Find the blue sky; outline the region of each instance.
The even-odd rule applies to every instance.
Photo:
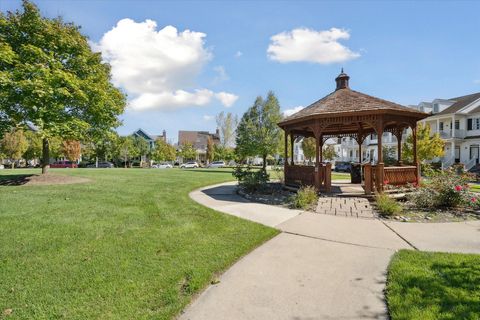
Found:
[[[406,105],[439,98],[448,98],[480,91],[480,18],[480,2],[384,2],[240,1],[36,1],[43,14],[50,17],[59,15],[82,26],[82,30],[113,65],[114,79],[129,95],[130,105],[122,118],[125,124],[118,130],[123,135],[140,127],[155,135],[166,129],[168,137],[176,141],[178,130],[215,130],[214,116],[221,111],[229,111],[241,115],[252,103],[257,95],[265,95],[270,89],[277,93],[283,110],[308,105],[334,90],[334,79],[342,66],[351,77],[350,84],[353,89]],[[0,11],[18,9],[21,1],[1,0]],[[270,38],[277,35],[276,42]]]

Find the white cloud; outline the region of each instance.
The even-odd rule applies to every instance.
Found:
[[[229,107],[233,105],[236,102],[239,97],[236,95],[230,93],[224,92],[218,92],[220,93],[216,93],[215,96],[225,107]]]
[[[295,113],[305,108],[302,106],[298,106],[290,109],[287,109],[283,111],[283,115],[286,117],[290,116]]]
[[[480,84],[480,79],[477,79],[475,80],[474,81],[475,84]]]
[[[204,115],[203,118],[205,121],[210,121],[214,119],[214,116],[208,115]]]
[[[207,89],[197,87],[195,81],[205,65],[212,59],[212,54],[205,46],[204,39],[207,34],[188,30],[180,32],[173,26],[167,26],[157,31],[157,25],[155,21],[147,19],[143,22],[136,22],[130,19],[119,20],[115,27],[103,35],[99,43],[93,45],[94,49],[101,51],[104,59],[112,65],[112,79],[115,84],[124,88],[132,99],[129,106],[135,110],[159,109],[164,110],[193,106],[203,106],[210,103],[217,93]]]
[[[215,77],[213,81],[214,84],[217,84],[226,81],[230,79],[224,67],[222,66],[217,66],[212,69],[218,74]]]
[[[298,28],[291,31],[277,34],[271,37],[271,42],[267,50],[268,57],[273,60],[278,61],[283,63],[288,62],[296,62],[300,61],[311,62],[322,64],[327,64],[347,61],[359,57],[359,53],[351,51],[349,48],[338,42],[340,40],[346,40],[350,38],[349,32],[343,29],[333,28],[328,30],[318,31],[305,28]]]
[[[243,52],[239,51],[238,50],[235,54],[235,58],[240,58],[243,54]]]

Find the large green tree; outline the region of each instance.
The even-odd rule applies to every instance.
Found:
[[[140,167],[143,167],[143,161],[144,157],[147,157],[150,153],[150,147],[148,143],[144,138],[138,136],[134,138],[134,144],[139,156],[140,156]]]
[[[42,17],[37,7],[31,2],[23,0],[23,11],[0,13],[0,123],[17,125],[32,123],[38,128],[38,133],[42,139],[42,173],[46,173],[49,165],[50,151],[49,143],[52,138],[59,137],[66,139],[80,139],[92,128],[107,130],[119,124],[117,116],[123,113],[125,106],[125,95],[110,83],[110,66],[102,61],[101,54],[92,52],[87,38],[80,33],[80,28],[72,23],[65,22],[60,18],[50,19]]]
[[[335,150],[335,149],[334,145],[328,144],[326,144],[323,148],[322,152],[322,156],[324,160],[332,161],[333,160],[338,156]]]
[[[124,163],[124,167],[127,168],[127,165],[131,165],[131,160],[136,157],[139,156],[139,152],[135,144],[135,140],[136,139],[131,136],[127,136],[123,137],[120,137],[118,143],[118,156],[122,159]]]
[[[444,148],[445,142],[443,141],[438,133],[432,135],[430,126],[428,124],[424,126],[422,123],[418,123],[417,128],[417,156],[419,161],[423,163],[426,161],[431,160],[437,157],[442,157],[444,154]],[[409,162],[413,162],[413,136],[411,132],[407,137],[405,143],[403,144],[402,155],[403,160]]]
[[[187,142],[186,142],[182,144],[180,148],[181,149],[180,154],[180,155],[183,159],[183,161],[187,160],[192,160],[196,158],[196,152],[192,144]]]
[[[236,142],[238,155],[241,158],[260,155],[263,160],[263,170],[266,170],[267,158],[268,155],[275,155],[279,149],[281,134],[281,130],[277,124],[281,119],[280,106],[278,100],[271,90],[265,100],[261,97],[257,97],[254,103],[244,114],[241,119],[237,128]]]
[[[28,131],[25,131],[25,136],[27,140],[28,144],[28,149],[24,152],[23,157],[26,161],[38,159],[41,157],[42,147],[42,140],[39,135],[35,132],[30,130],[26,130]]]
[[[215,153],[213,140],[212,139],[209,135],[207,139],[207,143],[206,158],[208,163],[212,162],[214,158],[214,153]]]
[[[162,139],[157,139],[155,143],[155,148],[152,152],[152,158],[156,161],[160,162],[161,161],[175,161],[176,157],[176,150],[173,146],[166,142]]]
[[[3,153],[6,157],[10,159],[11,163],[11,168],[13,169],[15,165],[15,161],[20,160],[28,147],[28,142],[22,130],[13,129],[9,132],[5,133],[0,143],[0,147]]]

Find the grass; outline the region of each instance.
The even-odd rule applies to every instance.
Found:
[[[480,184],[470,184],[469,186],[471,191],[473,192],[480,193]]]
[[[392,320],[404,320],[473,319],[480,319],[480,255],[469,254],[435,253],[401,250],[395,254],[390,264],[388,273],[387,298],[390,314]]]
[[[178,314],[191,298],[240,257],[276,234],[276,230],[202,207],[188,197],[189,191],[202,186],[232,180],[231,170],[198,170],[98,169],[58,169],[51,172],[90,178],[92,183],[50,186],[0,186],[0,320],[5,309],[12,309],[11,319],[169,319]],[[0,178],[6,179],[9,174],[36,174],[39,170],[2,170]]]

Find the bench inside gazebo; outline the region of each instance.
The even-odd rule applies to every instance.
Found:
[[[331,193],[331,164],[323,162],[322,150],[325,142],[330,138],[351,137],[355,139],[359,147],[360,163],[362,163],[362,144],[367,136],[374,133],[378,136],[378,150],[376,163],[366,163],[362,165],[363,175],[363,185],[365,193],[382,192],[386,183],[399,186],[419,182],[419,164],[417,159],[416,140],[416,129],[417,121],[427,118],[428,114],[391,102],[349,89],[349,76],[342,70],[341,74],[336,79],[336,90],[328,95],[307,107],[283,120],[279,125],[285,132],[285,161],[284,168],[285,184],[291,186],[311,185],[320,191]],[[311,166],[294,164],[293,149],[294,140],[301,136],[306,137],[314,137],[316,141],[316,150],[315,163]],[[396,138],[398,143],[397,147],[398,159],[396,166],[385,166],[383,161],[382,142],[382,137],[385,132],[391,132]],[[411,128],[413,137],[413,163],[409,165],[404,164],[401,157],[402,139],[402,133],[406,128]],[[292,154],[288,160],[288,143],[290,139]]]

